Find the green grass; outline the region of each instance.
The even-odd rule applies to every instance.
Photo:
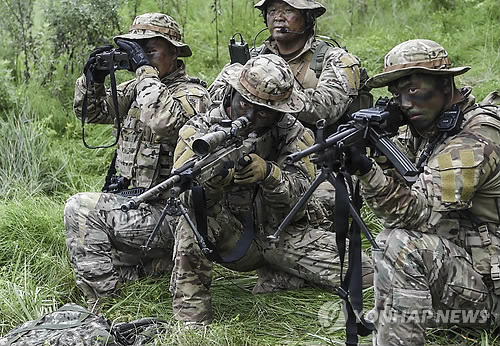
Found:
[[[83,298],[76,288],[64,241],[63,211],[65,199],[80,191],[100,191],[114,149],[88,150],[81,143],[81,125],[72,112],[73,86],[79,72],[65,72],[59,65],[55,71],[44,71],[45,63],[30,71],[35,74],[30,85],[14,85],[13,76],[22,76],[22,70],[13,71],[1,50],[0,56],[0,335],[24,321],[35,318],[69,301],[84,304]],[[482,99],[491,90],[500,88],[500,23],[499,4],[497,0],[440,1],[436,0],[403,1],[375,0],[324,0],[328,12],[318,21],[318,33],[333,37],[362,60],[371,75],[381,71],[385,53],[398,43],[413,38],[428,38],[438,41],[447,49],[455,66],[470,65],[473,69],[458,79],[459,85],[471,85],[478,99]],[[103,312],[111,321],[120,322],[150,316],[168,320],[167,332],[155,344],[164,345],[344,345],[343,331],[331,332],[327,326],[321,324],[318,314],[323,304],[339,301],[335,295],[313,288],[256,296],[250,294],[256,279],[255,273],[238,273],[216,266],[212,291],[215,316],[214,325],[204,333],[184,330],[172,317],[171,298],[168,278],[143,280],[126,285],[118,297],[106,301]],[[264,26],[262,18],[249,0],[234,0],[235,11],[231,11],[231,0],[220,0],[219,45],[215,46],[215,31],[214,14],[207,0],[175,0],[165,1],[141,0],[138,12],[157,11],[162,2],[178,20],[188,13],[184,25],[185,41],[191,45],[194,55],[185,59],[189,73],[211,82],[229,58],[227,48],[229,37],[240,31],[251,47],[255,36]],[[500,345],[497,334],[489,331],[453,328],[429,330],[429,338],[432,343],[443,345]],[[87,141],[92,144],[106,144],[114,140],[108,126],[89,125],[85,127]],[[368,209],[364,209],[362,216],[375,234],[383,228]],[[122,29],[131,24],[131,3],[121,10]],[[48,73],[54,76],[50,85],[41,85],[39,81]],[[371,306],[373,292],[369,289],[365,291],[366,306]],[[87,56],[75,57],[75,66],[82,66]],[[125,72],[120,72],[117,79],[124,80],[131,76]],[[257,39],[257,45],[268,36],[265,31]],[[387,94],[384,89],[372,91],[377,96]],[[36,22],[44,23],[39,13]],[[176,2],[181,5],[180,12],[176,11]]]

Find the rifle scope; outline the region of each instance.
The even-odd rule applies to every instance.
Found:
[[[208,154],[212,152],[228,138],[238,136],[238,132],[248,126],[249,122],[248,118],[242,116],[231,122],[229,121],[223,121],[220,125],[215,128],[215,131],[208,133],[197,139],[193,141],[192,147],[193,151],[198,155],[203,156]]]

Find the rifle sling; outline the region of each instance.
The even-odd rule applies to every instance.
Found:
[[[197,230],[202,239],[201,240],[197,238],[200,248],[206,257],[211,261],[219,263],[228,263],[235,262],[242,258],[247,252],[253,241],[254,237],[253,203],[255,199],[256,193],[253,194],[251,205],[244,227],[244,231],[242,235],[238,240],[230,255],[222,257],[217,250],[216,245],[208,238],[208,232],[207,209],[203,186],[192,186],[192,192],[193,208],[195,213],[196,225]]]
[[[359,184],[353,189],[351,177],[345,173],[339,172],[335,179],[335,217],[335,224],[336,238],[341,267],[341,282],[338,291],[339,296],[343,299],[347,314],[346,319],[346,345],[358,345],[358,335],[367,336],[375,329],[373,324],[363,320],[362,270],[361,233],[360,226],[354,221],[349,228],[350,203],[349,196],[345,182],[347,180],[351,191],[353,191],[353,204],[358,214],[362,204],[362,200],[359,193]],[[346,249],[346,240],[349,235],[348,267],[345,277],[342,275]]]
[[[85,93],[82,105],[81,121],[82,127],[82,140],[85,147],[91,149],[108,148],[113,146],[117,144],[120,136],[121,130],[121,124],[119,112],[119,106],[117,92],[117,85],[116,81],[114,67],[111,63],[109,67],[111,86],[111,95],[114,108],[115,112],[115,117],[116,135],[115,139],[112,144],[101,146],[92,146],[87,143],[85,139],[85,131],[84,131],[87,114],[88,102],[88,89],[90,85],[91,79],[93,83],[93,78],[91,69],[88,69],[86,73],[86,82]],[[111,55],[111,59],[113,59],[113,55]]]

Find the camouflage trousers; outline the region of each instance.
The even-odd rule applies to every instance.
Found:
[[[170,274],[172,266],[173,238],[171,230],[176,221],[174,217],[167,216],[151,245],[152,249],[145,254],[141,248],[153,230],[159,219],[164,206],[163,202],[159,201],[152,203],[141,203],[138,209],[122,212],[119,207],[129,199],[119,195],[107,193],[78,193],[67,201],[64,212],[64,220],[66,231],[66,243],[76,275],[76,283],[83,292],[88,300],[113,293],[118,283],[134,280],[146,275],[159,275]]]
[[[335,220],[334,214],[335,204],[335,189],[332,184],[327,181],[323,181],[316,189],[313,193],[313,195],[323,206],[326,212],[326,215],[330,221],[334,222]]]
[[[279,242],[271,242],[262,235],[257,234],[246,255],[238,261],[223,265],[227,268],[238,271],[249,271],[257,269],[257,274],[270,278],[283,288],[301,287],[304,281],[332,291],[340,284],[340,264],[335,241],[335,233],[329,231],[330,224],[326,219],[324,225],[314,226],[305,223],[295,223],[284,230],[280,236]],[[173,295],[173,311],[177,319],[188,322],[210,323],[213,316],[210,291],[213,264],[202,253],[192,231],[183,217],[178,223],[175,233],[174,267],[171,279],[171,291]],[[221,256],[228,256],[243,232],[243,227],[240,221],[225,208],[215,216],[208,216],[209,236],[216,246]],[[370,259],[364,256],[364,272],[373,272]]]
[[[375,270],[374,284],[375,290],[375,305],[373,310],[368,313],[367,318],[374,321],[377,331],[374,335],[373,344],[386,346],[393,345],[424,345],[427,327],[458,325],[488,327],[491,322],[490,314],[495,315],[498,310],[498,297],[492,293],[481,275],[474,270],[470,255],[461,247],[438,235],[398,229],[381,232],[376,239],[382,250],[372,252]]]

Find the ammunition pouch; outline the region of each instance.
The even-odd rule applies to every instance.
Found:
[[[500,226],[490,223],[484,222],[474,226],[472,229],[465,229],[465,239],[466,247],[471,255],[474,269],[485,277],[485,282],[491,282],[495,295],[500,295],[500,237],[497,235],[500,231]]]

